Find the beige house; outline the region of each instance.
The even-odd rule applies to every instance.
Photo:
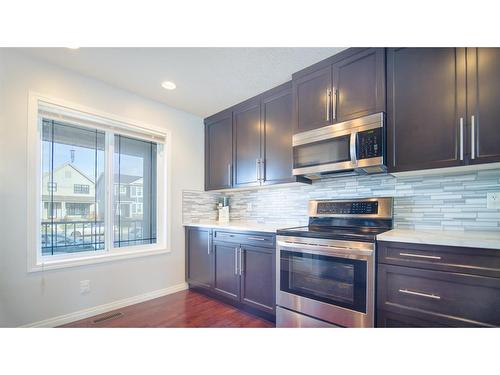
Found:
[[[52,180],[50,173],[45,173],[42,180],[42,220],[69,221],[74,221],[94,219],[94,214],[99,211],[95,208],[100,204],[96,200],[95,187],[95,183],[93,179],[87,175],[72,163],[65,163],[54,170]],[[53,202],[54,208],[51,207],[51,202]]]

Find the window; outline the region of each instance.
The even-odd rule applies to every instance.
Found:
[[[30,119],[29,138],[34,147],[29,156],[30,165],[38,181],[29,187],[33,199],[29,206],[28,216],[34,230],[29,235],[30,251],[28,255],[30,271],[91,263],[125,257],[149,255],[169,251],[169,224],[167,206],[167,187],[165,142],[169,140],[167,133],[142,125],[135,125],[100,115],[91,114],[90,110],[80,111],[47,102],[32,94],[30,98]]]
[[[74,185],[74,193],[77,194],[89,194],[89,191],[90,189],[89,185],[75,184]]]
[[[48,192],[57,192],[57,183],[55,182],[48,182],[47,184],[47,188]]]
[[[156,192],[157,186],[156,179],[157,147],[156,143],[131,138],[120,135],[115,135],[114,140],[114,179],[122,187],[129,187],[132,197],[132,188],[142,185],[148,193],[144,200],[145,210],[139,212],[135,204],[122,205],[122,200],[126,201],[130,198],[123,197],[121,193],[113,198],[123,208],[114,212],[114,245],[118,247],[133,246],[139,244],[151,244],[156,243]]]

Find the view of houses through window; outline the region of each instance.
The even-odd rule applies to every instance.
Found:
[[[44,119],[42,124],[42,190],[41,213],[41,245],[42,255],[52,255],[85,251],[100,250],[105,249],[105,213],[106,209],[105,164],[105,132],[81,127],[65,123]],[[156,243],[156,144],[116,135],[115,156],[113,161],[114,239],[114,246],[119,247],[152,243]]]

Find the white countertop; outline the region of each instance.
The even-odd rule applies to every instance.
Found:
[[[464,247],[469,247],[495,249],[500,250],[500,231],[453,231],[431,230],[420,230],[394,229],[378,235],[376,240],[394,242],[403,242],[421,244],[438,245]]]
[[[209,222],[193,222],[183,223],[183,226],[201,227],[208,228],[213,228],[233,230],[250,231],[274,233],[279,229],[294,227],[301,225],[296,223],[282,224],[268,224],[251,222],[237,221],[232,221],[223,224],[216,221],[211,221]]]

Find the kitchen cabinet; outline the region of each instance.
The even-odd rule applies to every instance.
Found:
[[[397,172],[486,163],[500,161],[500,134],[498,125],[500,118],[500,110],[497,104],[500,99],[500,48],[389,48],[387,52],[387,91],[388,163],[389,172]]]
[[[256,186],[260,184],[260,177],[261,171],[260,167],[261,159],[261,127],[260,98],[256,97],[237,106],[233,110],[234,148],[234,187]]]
[[[289,82],[263,94],[261,98],[262,140],[262,146],[261,167],[262,167],[261,184],[266,185],[298,181],[307,182],[303,178],[292,176],[293,163],[292,140],[292,93],[291,82]]]
[[[327,66],[300,77],[293,79],[294,103],[294,134],[322,127],[332,123],[332,111],[331,107],[332,101],[332,81],[333,74],[331,66]]]
[[[467,116],[468,130],[470,135],[467,149],[470,150],[470,164],[478,164],[492,162],[500,162],[500,107],[498,104],[500,101],[500,48],[467,48],[467,99],[468,103]]]
[[[213,247],[215,263],[214,291],[222,295],[227,298],[234,300],[239,300],[239,287],[240,281],[238,267],[239,257],[239,247],[226,243],[214,242]]]
[[[229,188],[232,186],[233,141],[233,130],[232,111],[228,110],[217,114],[209,118],[205,119],[205,190],[211,190]]]
[[[241,287],[240,291],[241,295],[241,302],[252,307],[271,313],[275,312],[275,271],[274,248],[269,248],[246,245],[242,245],[240,254],[241,258]]]
[[[379,242],[378,247],[377,292],[378,324],[383,327],[390,326],[418,326],[429,327],[440,326],[463,327],[500,327],[500,268],[500,254],[496,250],[400,243],[396,242]]]
[[[379,112],[385,112],[385,52],[384,48],[370,48],[333,64],[333,76],[332,119],[334,123],[346,121]]]
[[[189,283],[198,287],[209,289],[213,287],[214,280],[213,263],[211,244],[211,229],[207,228],[200,228],[188,227],[185,232],[186,248],[186,278]]]
[[[191,288],[205,292],[211,296],[258,313],[269,319],[273,319],[275,312],[275,235],[270,233],[252,232],[236,232],[227,230],[192,227],[186,227],[186,278]]]
[[[385,111],[385,52],[383,48],[351,48],[321,62],[296,73],[292,76],[293,88],[293,112],[294,134],[349,120],[371,114]]]
[[[466,79],[465,64],[465,48],[390,48],[387,53],[387,90],[388,162],[388,167],[391,172],[458,166],[463,163],[463,155],[460,151],[461,130],[466,115],[465,86]]]
[[[291,119],[292,115],[291,82],[287,82],[209,118],[205,120],[206,149],[205,154],[205,190],[214,190],[266,185],[293,182],[303,182],[310,183],[310,181],[292,174],[293,163],[292,156],[292,126]]]

